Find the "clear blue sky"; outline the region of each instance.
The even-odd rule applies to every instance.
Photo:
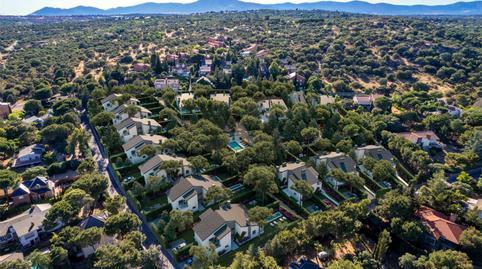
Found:
[[[123,6],[128,6],[148,2],[182,2],[186,3],[190,2],[194,2],[194,0],[114,0],[38,0],[0,0],[0,15],[25,15],[44,7],[48,6],[53,7],[68,8],[80,5],[97,7],[102,8],[109,8]],[[442,4],[447,4],[457,2],[459,0],[363,0],[365,1],[375,3],[381,2],[406,5],[421,4],[433,5]],[[321,0],[242,0],[247,2],[268,3],[293,2],[293,3],[308,2],[315,2]],[[335,0],[333,1],[346,2],[351,0]],[[467,2],[476,0],[461,0]]]

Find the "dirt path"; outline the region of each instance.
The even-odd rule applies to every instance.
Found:
[[[0,51],[0,64],[5,64],[7,61],[7,59],[10,54],[15,48],[18,43],[18,42],[16,39],[11,45],[4,49],[5,52],[7,52],[7,53],[3,53],[3,55]]]
[[[81,60],[79,64],[75,69],[75,76],[73,80],[74,80],[83,76],[83,73],[85,68],[85,64],[83,60],[82,61]]]

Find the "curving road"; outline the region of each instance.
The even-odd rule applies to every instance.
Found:
[[[95,129],[90,123],[85,110],[81,114],[82,127],[90,133],[93,139],[89,139],[89,145],[93,152],[93,157],[97,162],[99,166],[99,172],[106,174],[110,180],[109,187],[109,195],[113,195],[117,194],[125,197],[129,210],[138,216],[141,221],[141,226],[140,230],[145,234],[146,238],[144,245],[146,247],[153,245],[160,245],[156,238],[143,214],[137,209],[129,199],[121,185],[120,181],[116,175],[112,166],[109,161],[108,156]],[[176,269],[178,268],[177,264],[171,254],[161,247],[161,261],[163,262],[162,269]]]

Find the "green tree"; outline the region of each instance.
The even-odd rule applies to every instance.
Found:
[[[188,158],[188,160],[190,163],[195,174],[198,174],[205,169],[209,168],[209,162],[204,156],[200,155],[196,156],[195,156]]]
[[[286,151],[287,151],[295,156],[299,156],[303,151],[303,149],[299,142],[294,140],[290,140],[284,144]]]
[[[302,200],[311,198],[314,192],[314,190],[313,188],[307,181],[303,180],[296,180],[292,186],[291,185],[291,189],[295,190],[297,192],[301,195],[300,201],[300,205],[302,204]]]
[[[27,256],[27,260],[34,266],[39,269],[50,269],[51,267],[52,262],[49,254],[47,253],[43,253],[37,250],[35,250]]]
[[[141,223],[138,217],[134,214],[125,212],[122,212],[115,215],[110,216],[105,223],[105,230],[106,234],[111,235],[117,235],[122,239],[126,234],[130,232],[138,229]]]
[[[96,172],[98,168],[96,162],[91,158],[86,159],[82,160],[76,170],[79,175],[82,175],[94,173]]]
[[[114,195],[116,196],[111,196],[107,197],[103,204],[104,208],[112,215],[118,214],[120,212],[124,210],[126,202],[125,197],[118,195]]]
[[[191,268],[208,269],[216,265],[218,259],[218,255],[213,244],[208,247],[199,246],[193,245],[190,249],[189,253],[193,258],[192,264]]]
[[[193,215],[192,211],[182,211],[174,210],[170,212],[169,217],[169,221],[166,225],[164,229],[166,233],[173,232],[180,233],[190,228],[194,222]]]
[[[6,261],[2,263],[2,268],[5,269],[30,269],[32,268],[32,264],[30,261],[22,259],[16,259],[14,260]]]
[[[95,227],[91,227],[80,232],[75,239],[75,240],[79,246],[83,248],[87,247],[91,247],[95,252],[95,245],[100,242],[103,233],[103,229],[101,228]]]
[[[210,202],[217,203],[227,200],[232,196],[232,192],[228,189],[220,186],[212,185],[214,186],[209,187],[207,191],[204,200],[208,205]]]
[[[375,209],[376,214],[385,220],[389,220],[393,218],[401,218],[403,219],[409,217],[412,213],[413,209],[412,198],[408,196],[404,195],[394,189],[393,191],[388,192],[380,199],[378,204]]]
[[[28,100],[24,105],[24,112],[28,115],[37,115],[43,108],[41,101],[37,100]]]
[[[482,248],[482,232],[474,227],[470,227],[463,231],[463,232],[460,238],[460,244],[464,250],[465,250],[473,257],[474,261],[478,263],[482,262],[482,258],[480,254],[480,252]]]
[[[273,171],[270,167],[264,166],[251,166],[246,173],[243,178],[243,183],[247,185],[252,186],[253,188],[261,197],[262,202],[264,203],[266,194],[272,194],[278,192],[278,187],[275,181],[275,175]]]
[[[33,179],[38,176],[47,176],[47,169],[41,166],[35,166],[33,167],[27,168],[21,175],[22,179],[25,180],[29,180]]]
[[[332,263],[327,267],[325,268],[330,269],[363,269],[362,265],[359,264],[348,260],[339,260]]]
[[[265,226],[267,223],[267,218],[271,216],[273,214],[273,210],[271,208],[259,206],[256,206],[248,210],[248,212],[249,220],[254,222],[258,224],[261,228]]]
[[[72,184],[71,188],[75,188],[84,190],[88,194],[97,201],[104,194],[108,187],[108,183],[107,178],[103,175],[99,174],[95,174],[87,174],[83,175],[76,181]]]
[[[320,134],[320,131],[316,128],[312,127],[308,127],[301,130],[301,135],[303,138],[306,144],[309,144],[315,142],[316,139],[319,138]]]
[[[392,241],[390,234],[390,232],[386,230],[384,230],[379,234],[378,241],[376,247],[374,251],[374,256],[378,261],[383,262],[383,261],[388,250],[389,246]]]
[[[3,193],[8,194],[8,189],[13,188],[14,188],[19,184],[20,178],[18,174],[12,170],[0,169],[0,189],[2,189]],[[8,206],[9,199],[9,196],[7,195],[5,201]]]

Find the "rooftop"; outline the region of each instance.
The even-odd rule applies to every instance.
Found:
[[[442,237],[451,242],[458,245],[460,241],[460,237],[466,227],[458,224],[452,221],[445,215],[431,208],[425,206],[421,206],[415,214],[420,217],[425,226],[429,229],[430,233],[437,239],[439,239]]]

